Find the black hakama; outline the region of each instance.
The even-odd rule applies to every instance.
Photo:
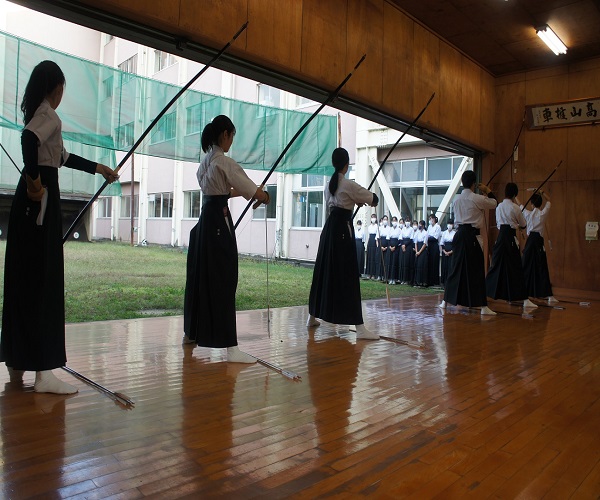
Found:
[[[428,272],[428,248],[425,248],[420,255],[416,256],[415,263],[415,276],[414,280],[416,285],[423,286],[427,286]],[[417,251],[420,251],[425,244],[424,242],[417,242],[416,247]]]
[[[367,261],[366,266],[366,275],[370,277],[377,277],[378,269],[379,269],[377,264],[380,259],[380,252],[377,243],[376,238],[376,234],[372,233],[373,234],[369,234],[369,239],[367,243],[367,253],[366,257]]]
[[[442,253],[441,258],[441,278],[440,280],[442,285],[445,285],[450,267],[450,263],[452,255],[447,256]],[[453,246],[451,241],[443,243],[443,249],[447,252],[452,251]]]
[[[492,298],[510,301],[525,300],[528,296],[525,287],[525,283],[519,248],[516,239],[516,230],[508,225],[502,224],[500,228],[499,234],[493,249],[491,266],[486,277],[486,286],[487,296]]]
[[[529,235],[523,252],[522,263],[525,281],[525,288],[528,296],[540,298],[545,298],[553,295],[552,287],[550,280],[546,254],[544,246],[544,239],[539,232],[532,231]]]
[[[437,239],[433,237],[428,237],[428,246],[427,250],[428,258],[428,265],[427,284],[431,286],[440,285],[439,271],[440,265],[440,260],[439,243]]]
[[[363,323],[359,276],[356,265],[356,247],[354,243],[354,229],[351,223],[352,211],[336,207],[332,207],[321,234],[309,298],[309,311],[310,315],[331,323],[338,324],[359,325]]]
[[[395,281],[399,279],[399,253],[401,250],[398,238],[389,238],[389,244],[388,249],[386,252],[387,255],[386,268],[388,275],[388,280],[393,280]],[[392,251],[391,247],[395,247],[395,251]]]
[[[484,261],[483,251],[476,237],[479,233],[479,229],[473,227],[469,224],[460,224],[453,240],[453,253],[451,257],[449,271],[446,281],[444,296],[445,302],[452,305],[460,305],[468,307],[478,307],[487,306]]]
[[[58,178],[58,168],[39,166],[40,183],[46,187],[48,195],[44,220],[41,226],[35,224],[42,204],[28,199],[26,191],[26,183],[23,176],[19,180],[12,203],[7,234],[4,283],[4,298],[0,352],[0,359],[15,370],[36,371],[50,370],[66,365],[65,332],[63,235]]]
[[[237,346],[235,298],[238,280],[238,254],[233,222],[227,203],[230,195],[212,196],[204,195],[199,223],[191,230],[187,262],[187,277],[184,304],[184,333],[201,347],[221,348]],[[357,269],[354,261],[353,269]]]
[[[361,238],[355,238],[355,242],[357,258],[359,275],[363,275],[365,271],[365,251],[364,244]]]
[[[402,240],[400,250],[401,250],[400,259],[400,280],[402,283],[413,284],[414,274],[415,254],[414,249],[414,241],[410,238],[406,238]],[[405,245],[405,249],[403,252],[401,246]]]

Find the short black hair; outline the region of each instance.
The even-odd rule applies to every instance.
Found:
[[[532,195],[531,200],[532,205],[537,208],[540,208],[542,203],[542,197],[540,194],[536,193]]]
[[[506,184],[505,191],[505,198],[507,198],[511,199],[518,195],[518,188],[517,184],[513,183],[514,182],[510,182]]]
[[[466,188],[470,188],[475,184],[476,180],[476,175],[474,171],[470,170],[466,170],[462,175],[461,177],[462,185]]]

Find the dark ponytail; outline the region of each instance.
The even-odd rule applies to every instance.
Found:
[[[339,178],[338,174],[343,170],[345,166],[349,164],[349,155],[347,151],[343,148],[336,148],[332,154],[332,163],[335,169],[329,183],[329,191],[333,196],[337,190],[338,186]]]
[[[218,115],[209,123],[205,126],[201,135],[201,146],[204,153],[208,152],[214,145],[218,145],[219,136],[226,131],[231,134],[231,133],[235,134],[236,130],[235,127],[230,118],[224,115]]]
[[[26,86],[21,106],[21,111],[23,112],[25,125],[27,125],[44,99],[60,85],[65,85],[65,78],[63,73],[59,66],[53,61],[45,60],[38,64],[33,70]]]

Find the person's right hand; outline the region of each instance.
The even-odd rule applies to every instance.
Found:
[[[28,198],[33,201],[39,202],[42,200],[45,190],[41,183],[41,177],[39,176],[34,180],[28,175],[26,175],[27,193]]]

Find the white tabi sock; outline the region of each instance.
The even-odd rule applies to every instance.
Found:
[[[36,372],[36,377],[34,387],[34,391],[40,393],[69,394],[73,394],[78,392],[77,388],[69,384],[58,379],[50,369],[45,371],[40,371]]]
[[[530,299],[525,299],[523,303],[523,308],[537,308],[538,306],[534,303],[529,300]]]
[[[309,315],[306,325],[308,327],[316,327],[320,325],[320,323],[313,315]]]
[[[374,340],[379,340],[379,335],[370,331],[366,328],[364,324],[359,324],[361,325],[356,325],[356,330],[357,334],[356,337],[357,339]]]
[[[446,308],[446,304],[445,300],[441,300],[443,301],[438,305],[439,308],[444,309]]]
[[[194,344],[197,342],[193,339],[190,339],[185,333],[182,340],[182,344],[185,345],[190,344]]]
[[[497,313],[493,311],[487,306],[483,306],[482,308],[481,306],[481,310],[480,314],[483,315],[496,315]]]
[[[252,356],[239,350],[239,346],[227,347],[227,362],[240,363],[245,363],[249,364],[254,363],[257,361],[255,357]]]
[[[560,301],[558,300],[553,296],[549,296],[547,299],[548,303],[557,303]]]

